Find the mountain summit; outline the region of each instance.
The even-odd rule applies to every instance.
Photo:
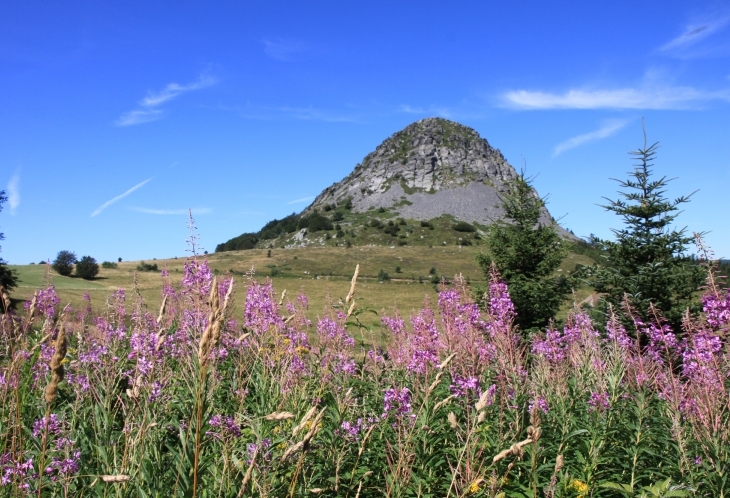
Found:
[[[303,212],[268,222],[259,232],[243,234],[217,246],[216,252],[239,249],[333,245],[445,245],[449,244],[470,245],[477,242],[487,225],[504,218],[500,195],[518,175],[499,151],[491,147],[475,130],[452,121],[439,118],[427,118],[414,123],[388,138],[362,160],[347,177],[325,189]],[[540,223],[547,224],[553,222],[550,214],[544,209]],[[569,233],[558,227],[560,235],[573,238]]]
[[[374,208],[394,209],[401,217],[419,220],[426,220],[448,214],[459,220],[487,224],[503,217],[498,192],[505,190],[505,184],[517,176],[515,169],[507,162],[499,150],[493,148],[475,130],[455,122],[440,118],[428,118],[413,123],[384,141],[371,153],[343,180],[325,189],[302,214],[308,214],[327,206],[336,206],[349,201],[353,212],[364,212]]]

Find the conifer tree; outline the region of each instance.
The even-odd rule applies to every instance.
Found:
[[[539,221],[546,202],[536,194],[530,179],[525,177],[524,172],[509,184],[507,193],[501,197],[505,219],[489,225],[486,236],[487,253],[477,255],[478,263],[486,276],[493,262],[507,284],[516,312],[516,323],[524,330],[545,326],[555,315],[571,291],[571,282],[564,276],[556,276],[556,271],[567,254],[566,242],[559,235],[554,221],[544,224]]]
[[[687,235],[685,228],[677,229],[673,225],[680,212],[679,206],[688,202],[692,194],[672,200],[666,198],[666,186],[672,180],[665,177],[653,180],[653,163],[659,144],[655,143],[648,148],[644,132],[644,147],[630,153],[637,162],[628,180],[616,180],[622,189],[619,200],[606,199],[608,204],[601,206],[622,218],[624,225],[621,229],[612,229],[616,241],[601,240],[594,237],[594,242],[605,251],[605,264],[595,269],[590,281],[597,292],[603,294],[604,301],[618,308],[626,295],[643,319],[648,319],[647,313],[651,303],[659,309],[675,328],[679,329],[682,314],[687,307],[696,307],[697,301],[693,295],[702,284],[704,277],[702,270],[693,258],[687,254],[687,248],[694,238]]]

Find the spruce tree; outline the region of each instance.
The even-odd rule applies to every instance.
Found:
[[[673,225],[680,212],[679,206],[688,202],[692,194],[671,200],[666,197],[666,186],[672,180],[665,177],[653,180],[653,163],[659,144],[655,143],[647,148],[645,132],[643,148],[629,153],[636,161],[635,168],[627,180],[616,180],[622,189],[619,200],[606,199],[608,204],[601,206],[622,218],[624,226],[619,229],[612,229],[616,241],[600,240],[595,237],[594,242],[605,251],[605,265],[596,268],[590,281],[597,292],[602,294],[604,303],[609,303],[618,308],[626,295],[642,318],[647,320],[650,303],[657,307],[678,331],[682,314],[687,307],[696,309],[698,304],[694,294],[702,284],[704,277],[702,270],[693,258],[687,254],[687,248],[694,238],[687,235],[685,228],[677,229]]]
[[[554,220],[544,225],[540,220],[546,202],[536,194],[530,179],[525,177],[523,172],[518,178],[509,184],[507,193],[501,197],[505,218],[488,226],[486,237],[487,253],[477,255],[478,262],[485,275],[489,274],[490,267],[493,262],[507,284],[516,312],[516,322],[524,331],[545,326],[553,318],[571,291],[571,282],[564,276],[556,276],[556,271],[567,255],[567,243],[559,236]]]

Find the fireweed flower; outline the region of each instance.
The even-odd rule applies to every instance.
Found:
[[[549,407],[548,403],[546,399],[542,397],[538,397],[533,401],[528,404],[528,413],[532,413],[532,408],[535,406],[546,415],[549,411]],[[491,387],[496,387],[495,385]]]
[[[323,367],[328,367],[333,374],[343,373],[351,375],[356,374],[356,364],[351,354],[355,344],[354,338],[348,335],[341,320],[338,322],[328,318],[323,318],[317,324],[317,332],[323,349],[321,363]]]
[[[599,411],[605,411],[609,410],[610,406],[609,397],[607,392],[591,392],[590,397],[587,403],[592,410]]]
[[[30,485],[24,482],[26,476],[33,478],[33,474],[34,468],[33,463],[33,459],[29,458],[23,462],[15,459],[11,453],[6,453],[1,455],[0,456],[0,486],[5,486],[10,484],[14,481],[20,481],[20,487],[27,490]]]
[[[218,439],[224,440],[242,437],[242,433],[240,427],[236,422],[234,418],[230,416],[216,415],[209,420],[209,424],[212,430],[206,432],[206,434]]]
[[[62,429],[61,424],[56,414],[50,414],[49,416],[39,419],[34,422],[32,432],[34,437],[39,437],[43,435],[43,431],[47,429],[49,434],[60,434]]]
[[[457,397],[464,397],[468,396],[470,392],[477,397],[481,396],[481,391],[478,378],[474,377],[463,377],[457,374],[454,374],[450,388],[453,395]]]
[[[37,297],[37,308],[44,317],[51,319],[56,315],[57,307],[60,303],[60,299],[56,293],[55,287],[52,285],[47,288],[38,290]]]
[[[184,264],[184,275],[181,282],[184,294],[206,297],[209,293],[213,278],[213,275],[206,260],[201,261],[194,259],[188,259]]]
[[[389,414],[394,414],[398,419],[409,414],[411,410],[411,392],[406,386],[400,389],[392,388],[385,390],[384,401],[384,411],[380,418],[387,418]]]
[[[730,289],[728,289],[726,294],[724,297],[719,294],[709,293],[705,294],[702,298],[703,310],[705,314],[708,324],[715,329],[722,327],[730,323]]]

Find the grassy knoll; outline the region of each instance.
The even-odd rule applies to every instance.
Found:
[[[425,298],[436,300],[436,294],[431,283],[431,268],[436,268],[436,275],[450,278],[461,273],[472,286],[485,285],[484,278],[476,262],[475,255],[481,248],[452,245],[432,247],[386,246],[301,248],[295,249],[272,249],[270,258],[266,249],[226,252],[207,255],[211,268],[220,275],[232,273],[241,284],[246,274],[253,268],[257,278],[271,277],[277,294],[286,289],[288,294],[303,292],[310,298],[309,319],[315,319],[326,306],[328,294],[334,302],[347,293],[350,279],[356,265],[360,265],[358,293],[362,305],[382,313],[391,313],[395,305],[405,315],[420,307]],[[137,289],[150,308],[159,306],[163,281],[159,272],[136,272],[138,262],[120,262],[117,269],[101,268],[98,277],[91,281],[73,277],[63,277],[42,265],[11,266],[20,275],[20,284],[13,294],[14,299],[29,300],[37,289],[52,283],[56,288],[63,304],[71,303],[74,308],[81,309],[84,294],[88,293],[95,307],[101,306],[112,291],[121,288],[130,296],[133,292],[136,273]],[[183,270],[184,258],[153,261],[159,268],[169,270],[173,285],[178,286]],[[576,264],[592,264],[592,259],[585,255],[570,254],[559,270],[566,272],[572,271]],[[579,302],[589,295],[589,289],[578,289],[575,299]],[[379,270],[387,272],[392,280],[381,283],[378,279]],[[378,316],[371,314],[364,318],[365,323],[370,324],[379,322]],[[396,273],[396,267],[400,267],[400,273]]]

